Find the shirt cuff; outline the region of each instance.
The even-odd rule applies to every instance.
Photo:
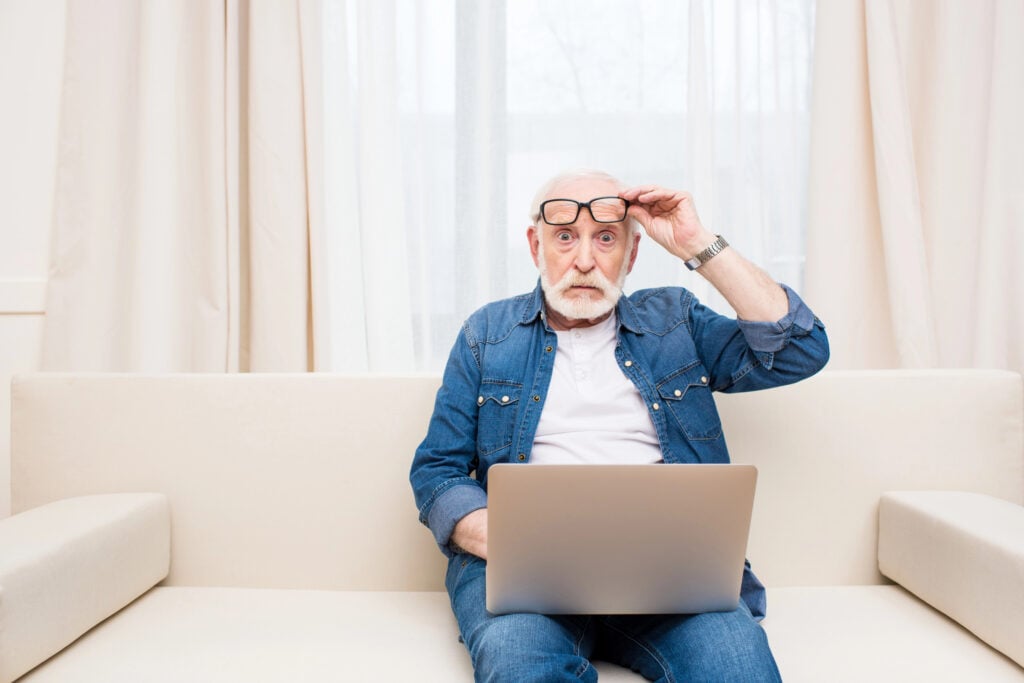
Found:
[[[434,502],[427,519],[427,523],[440,549],[446,556],[451,557],[454,553],[450,546],[451,535],[457,523],[464,517],[475,510],[487,507],[487,494],[479,484],[474,481],[452,486],[442,493]]]
[[[788,297],[789,309],[786,315],[776,322],[757,322],[738,320],[739,327],[752,351],[760,353],[776,353],[786,346],[790,337],[807,335],[813,328],[814,322],[814,314],[798,295],[786,285],[780,284]]]

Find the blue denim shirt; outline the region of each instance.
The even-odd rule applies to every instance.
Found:
[[[673,287],[642,290],[620,300],[616,308],[618,325],[615,355],[620,369],[635,385],[646,404],[666,463],[728,463],[729,457],[712,391],[748,391],[795,383],[824,367],[830,353],[823,325],[793,290],[783,286],[790,302],[787,314],[777,322],[747,322],[725,317],[701,305],[689,290]],[[467,319],[451,351],[426,437],[415,452],[410,477],[421,522],[430,528],[441,550],[450,558],[455,554],[449,543],[454,526],[464,515],[487,505],[487,473],[491,464],[506,462],[528,462],[552,374],[558,337],[547,323],[539,283],[533,292],[485,305]],[[764,615],[764,590],[747,566],[741,594],[756,618]]]

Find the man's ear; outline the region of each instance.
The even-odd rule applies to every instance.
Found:
[[[632,248],[629,260],[629,264],[627,273],[631,273],[637,257],[639,244],[642,236],[638,230],[634,236]]]
[[[539,268],[539,264],[538,255],[539,251],[540,229],[536,226],[530,225],[527,230],[527,237],[530,249],[531,255],[536,266]]]

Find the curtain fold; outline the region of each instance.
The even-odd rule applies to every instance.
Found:
[[[333,327],[332,370],[361,373],[384,368],[395,371],[413,370],[411,285],[409,281],[406,194],[403,173],[413,161],[399,134],[399,99],[403,92],[397,59],[399,41],[395,28],[400,16],[394,0],[354,0],[327,3],[324,19],[324,160],[325,250],[317,256],[324,259],[330,291],[336,293],[329,308]]]
[[[1021,234],[1024,210],[1024,138],[1018,122],[1024,118],[1024,44],[1016,37],[1024,27],[1024,4],[1010,0],[914,2],[910,0],[849,0],[818,4],[812,117],[806,293],[828,326],[833,350],[831,367],[996,367],[1024,371],[1024,276],[1017,263],[1024,252]]]
[[[897,348],[903,365],[913,367],[933,367],[937,362],[935,323],[928,272],[926,245],[915,161],[913,126],[909,110],[907,65],[901,53],[896,15],[892,2],[866,2],[865,9],[868,80],[879,216],[882,227],[882,253],[888,281],[894,284],[889,293],[890,306],[895,327]]]
[[[248,201],[248,269],[248,297],[242,299],[249,323],[243,339],[240,369],[253,371],[314,370],[314,300],[311,274],[312,246],[320,241],[319,191],[312,162],[320,162],[319,49],[308,47],[319,40],[318,24],[304,26],[300,2],[254,2],[248,7],[245,119],[247,124],[246,149],[248,192],[243,199]],[[304,60],[304,46],[311,54]]]
[[[87,5],[72,2],[67,8],[65,66],[62,88],[55,210],[43,351],[44,370],[215,372],[245,370],[307,370],[316,367],[316,347],[313,320],[325,306],[316,293],[322,289],[309,244],[322,240],[322,191],[316,154],[306,155],[307,145],[317,145],[322,119],[319,105],[319,32],[301,24],[319,16],[317,2],[259,3],[158,3],[105,0]]]

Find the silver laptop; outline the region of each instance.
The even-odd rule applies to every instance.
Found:
[[[488,562],[486,578],[486,605],[490,613],[531,612],[550,614],[684,614],[737,609],[757,475],[755,466],[727,464],[568,465],[497,464],[488,470]]]

